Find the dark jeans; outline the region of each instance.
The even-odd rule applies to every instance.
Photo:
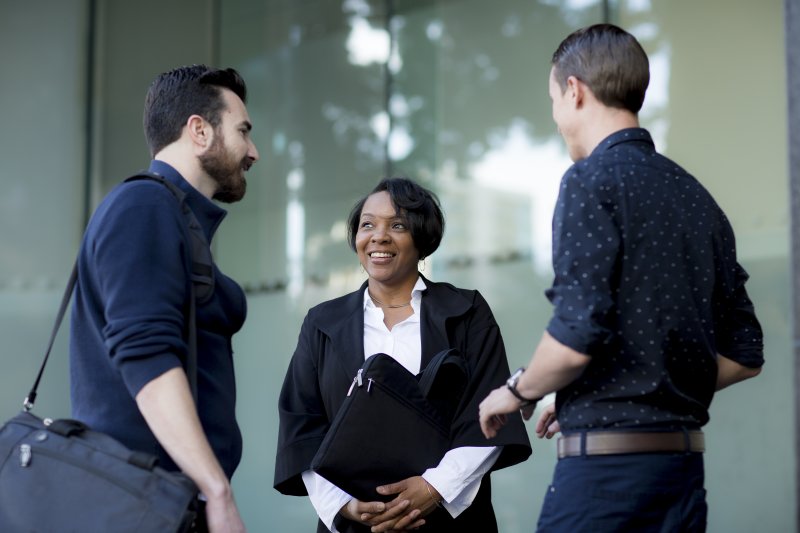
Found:
[[[638,532],[704,532],[706,527],[707,507],[705,499],[703,458],[701,453],[653,453],[601,456],[580,456],[560,459],[556,466],[553,479],[545,498],[536,531],[543,533],[562,532]]]

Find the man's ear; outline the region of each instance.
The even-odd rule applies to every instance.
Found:
[[[199,115],[191,115],[187,120],[186,128],[193,145],[202,150],[211,146],[213,139],[213,128],[209,122]]]
[[[575,108],[578,109],[582,107],[586,102],[587,97],[590,90],[586,84],[578,79],[574,75],[567,78],[567,87],[566,89],[567,95],[574,104]]]

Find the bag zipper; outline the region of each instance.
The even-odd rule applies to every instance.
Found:
[[[352,393],[356,385],[360,388],[363,384],[363,380],[362,375],[364,369],[360,368],[357,373],[352,382],[348,391],[347,396],[349,397]]]
[[[20,467],[24,468],[28,467],[30,464],[32,456],[31,447],[29,444],[22,444],[20,447]]]

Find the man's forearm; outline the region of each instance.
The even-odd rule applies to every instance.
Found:
[[[716,390],[720,390],[728,386],[756,376],[761,372],[761,368],[754,368],[746,367],[717,353],[717,362],[718,370],[716,386]]]
[[[182,368],[173,368],[146,384],[136,396],[137,405],[151,430],[161,445],[180,468],[187,475],[196,483],[203,494],[210,498],[229,496],[231,491],[229,482],[206,438],[200,422],[185,373]]]
[[[517,382],[516,389],[518,395],[532,400],[541,398],[547,394],[561,389],[579,377],[592,358],[564,345],[545,332],[535,351],[530,364]],[[491,392],[479,405],[479,420],[483,434],[489,439],[494,438],[507,421],[506,414],[519,410],[522,405],[518,397],[504,384]],[[533,407],[529,405],[523,409],[523,417],[527,420],[532,413]]]
[[[558,391],[579,377],[592,358],[568,347],[553,338],[549,333],[545,332],[533,355],[529,365],[517,384],[517,391],[526,398],[540,398],[550,393]]]

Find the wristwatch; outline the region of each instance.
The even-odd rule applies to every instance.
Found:
[[[525,370],[525,367],[520,367],[513,373],[507,381],[506,385],[509,390],[520,402],[520,408],[521,408],[536,404],[540,398],[533,399],[525,398],[518,392],[517,387],[518,382]]]

